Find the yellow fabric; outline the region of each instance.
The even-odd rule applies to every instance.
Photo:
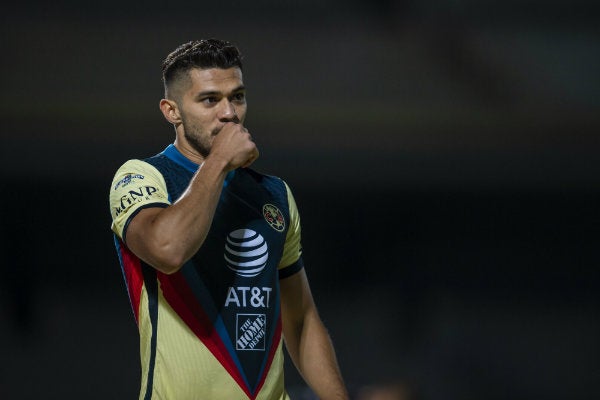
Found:
[[[156,355],[153,373],[152,399],[181,400],[220,399],[235,400],[249,398],[218,360],[176,313],[166,300],[159,284],[158,291],[158,306]],[[111,228],[122,240],[128,221],[135,212],[144,206],[158,204],[170,205],[166,184],[162,175],[155,167],[141,160],[129,160],[116,172],[111,186],[110,199],[111,212],[113,220]],[[138,320],[140,337],[141,377],[140,400],[145,396],[150,365],[152,326],[148,312],[148,293],[143,285],[138,312],[139,316]],[[284,388],[284,363],[283,340],[280,339],[272,363],[260,392],[255,397],[259,400],[290,400]],[[283,268],[292,264],[300,258],[302,252],[301,245],[300,216],[292,193],[286,183],[290,220],[286,221],[289,225],[282,257],[278,267]]]
[[[158,323],[157,330],[159,338],[157,348],[153,379],[153,400],[180,400],[225,399],[229,400],[248,399],[245,393],[219,362],[172,309],[159,289]],[[289,400],[289,395],[285,392],[283,375],[284,355],[282,348],[282,340],[279,341],[271,367],[264,384],[257,396],[256,400]],[[144,287],[141,295],[139,324],[140,336],[140,347],[142,367],[142,382],[140,400],[144,398],[149,366],[151,334],[151,326],[148,311],[148,297]]]
[[[301,242],[301,231],[300,218],[296,203],[292,193],[288,185],[285,184],[288,199],[290,220],[282,257],[278,266],[279,269],[286,267],[296,262],[300,258],[302,253]]]
[[[123,230],[127,223],[128,218],[136,211],[145,205],[158,203],[169,204],[168,195],[165,182],[163,176],[155,167],[141,160],[129,160],[121,166],[114,176],[109,197],[112,217],[112,222],[111,229],[116,233],[119,238],[123,239]]]

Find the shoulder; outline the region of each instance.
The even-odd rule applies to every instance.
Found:
[[[285,190],[287,187],[287,183],[281,178],[277,176],[262,173],[250,168],[243,168],[238,170],[237,174],[238,173],[243,176],[244,176],[258,184],[267,187],[279,188]]]
[[[284,202],[293,201],[292,190],[285,180],[278,176],[261,173],[249,168],[239,169],[240,173],[235,172],[241,182],[250,182],[262,188],[261,190],[265,190],[275,198],[281,199],[285,199]]]
[[[165,168],[169,168],[173,166],[174,162],[168,157],[162,153],[158,154],[144,159],[143,162],[153,166],[154,167],[160,170]]]
[[[148,176],[153,176],[160,175],[159,171],[153,166],[143,160],[135,159],[131,159],[122,164],[115,173],[113,180],[113,190],[117,190],[120,186],[125,186],[137,180],[144,180]]]
[[[123,238],[125,228],[128,222],[141,208],[153,205],[163,207],[169,204],[169,199],[164,179],[159,171],[153,166],[141,160],[133,159],[126,162],[117,170],[112,182],[109,198],[113,222],[112,229],[119,237]]]

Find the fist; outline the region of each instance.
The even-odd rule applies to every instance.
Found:
[[[224,159],[227,163],[227,171],[242,167],[248,167],[258,158],[259,154],[258,150],[249,132],[243,125],[237,123],[227,122],[215,137],[212,144],[212,148],[210,154]]]

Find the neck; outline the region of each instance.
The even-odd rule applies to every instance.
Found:
[[[200,153],[196,150],[184,139],[180,139],[179,135],[177,135],[175,140],[174,145],[179,151],[184,156],[191,161],[199,165],[203,163],[205,159]]]

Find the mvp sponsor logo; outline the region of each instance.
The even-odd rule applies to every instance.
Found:
[[[163,198],[162,194],[158,190],[158,189],[152,186],[141,186],[134,190],[130,190],[122,195],[120,198],[118,207],[114,207],[114,211],[115,217],[120,215],[122,212],[126,210],[134,204],[139,203],[144,201],[148,201],[154,198]]]

